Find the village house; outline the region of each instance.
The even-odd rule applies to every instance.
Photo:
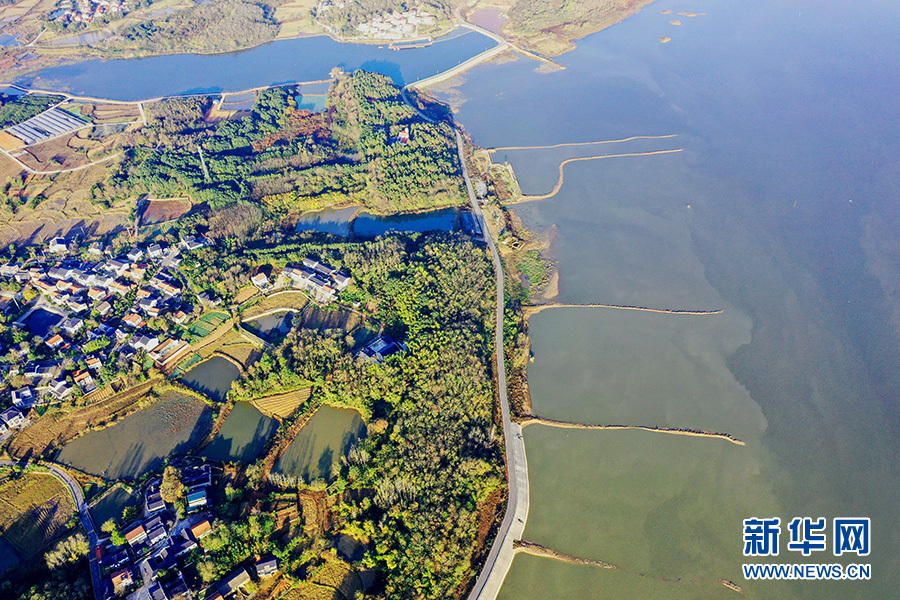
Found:
[[[185,529],[180,532],[173,542],[172,547],[176,557],[180,557],[197,548],[198,546],[197,542],[190,536],[189,532]]]
[[[68,251],[67,243],[65,238],[59,237],[54,237],[50,242],[48,246],[48,251],[52,253],[64,253]]]
[[[45,341],[45,344],[49,347],[54,350],[58,350],[68,345],[64,338],[58,334],[54,334]]]
[[[200,490],[193,491],[187,494],[188,509],[189,510],[206,506],[207,502],[207,497],[205,489],[198,489]]]
[[[85,370],[79,370],[73,373],[73,379],[77,385],[79,385],[85,394],[87,394],[97,389],[96,385],[93,378],[89,372]]]
[[[84,321],[76,318],[72,318],[65,321],[60,325],[60,330],[69,335],[73,336],[77,333],[82,329],[84,325]]]
[[[136,524],[124,532],[123,535],[129,545],[133,546],[143,542],[147,539],[147,533],[142,524]]]
[[[49,384],[48,389],[51,395],[58,400],[63,400],[70,396],[74,393],[74,389],[65,379],[53,381]]]
[[[126,256],[132,263],[140,261],[144,257],[144,252],[142,249],[135,247],[130,250],[126,255]]]
[[[190,318],[190,314],[186,313],[182,310],[178,310],[172,317],[172,321],[176,324],[180,325],[184,325]]]
[[[87,368],[95,372],[98,372],[102,366],[102,362],[99,358],[95,357],[90,357],[86,359],[86,364]]]
[[[24,416],[21,411],[14,407],[12,407],[0,413],[0,419],[9,429],[19,429],[28,425],[28,421]]]
[[[92,287],[88,290],[87,295],[89,299],[95,302],[106,299],[110,294],[104,289],[100,287]]]
[[[257,562],[255,566],[257,574],[260,579],[265,579],[274,576],[278,570],[278,566],[277,559],[273,557],[263,559]]]
[[[155,349],[160,344],[159,339],[155,336],[142,335],[133,337],[130,343],[136,350],[141,350],[148,353]]]
[[[165,251],[165,248],[159,244],[155,243],[147,248],[147,254],[152,258],[158,258],[162,257]]]
[[[132,571],[127,567],[115,572],[110,575],[110,581],[113,587],[116,592],[122,591],[133,583]]]
[[[110,259],[104,266],[105,270],[110,273],[116,277],[121,277],[129,267],[129,263],[120,259]]]
[[[399,352],[406,350],[407,346],[402,342],[398,342],[388,335],[386,335],[376,339],[359,351],[356,356],[365,360],[372,362],[382,362],[388,357]]]
[[[212,531],[212,527],[210,522],[207,518],[193,525],[190,529],[191,533],[195,539],[199,540]]]
[[[148,514],[153,514],[165,509],[165,503],[158,488],[154,486],[147,490],[145,501],[145,512]]]
[[[36,400],[35,396],[31,388],[26,387],[11,391],[12,401],[15,406],[23,410],[27,410],[33,406]]]
[[[98,241],[94,241],[96,242],[91,243],[88,249],[88,253],[96,257],[99,257],[103,255],[103,245]]]
[[[122,320],[123,324],[133,328],[138,329],[142,327],[146,324],[142,317],[138,314],[133,312],[126,315]]]
[[[112,305],[108,301],[104,301],[99,304],[95,309],[97,313],[100,317],[104,317],[108,315],[113,309]]]
[[[217,585],[217,589],[222,595],[226,597],[236,592],[251,581],[250,575],[244,567],[239,567],[230,574]]]
[[[262,289],[268,286],[269,282],[268,278],[265,273],[260,272],[256,274],[251,277],[251,283],[255,286]]]

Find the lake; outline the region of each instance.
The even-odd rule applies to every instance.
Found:
[[[240,378],[241,372],[239,368],[230,361],[220,356],[214,356],[200,363],[192,368],[180,378],[181,382],[196,390],[201,392],[218,402],[224,402],[233,382]]]
[[[222,462],[239,462],[250,463],[256,458],[276,432],[278,428],[278,422],[264,415],[251,404],[246,402],[237,402],[228,415],[220,430],[208,445],[202,450],[201,455],[212,460]]]
[[[192,397],[169,392],[149,406],[104,429],[90,432],[64,445],[56,458],[59,462],[110,480],[120,479],[137,480],[143,473],[159,469],[168,456],[186,453],[199,443],[210,431],[212,424],[212,411],[206,404]]]
[[[561,420],[714,429],[741,437],[748,445],[635,431],[573,431],[533,425],[525,429],[532,499],[524,537],[570,555],[611,562],[623,569],[615,572],[518,554],[500,598],[728,598],[735,594],[715,581],[732,579],[750,598],[893,598],[900,583],[898,521],[900,445],[900,274],[898,267],[898,162],[891,150],[900,132],[896,111],[900,14],[892,3],[868,0],[849,9],[835,2],[706,3],[662,0],[629,20],[578,42],[578,49],[558,59],[567,69],[550,73],[525,60],[476,67],[454,91],[438,94],[458,108],[457,118],[481,147],[514,147],[670,135],[678,137],[546,150],[498,150],[494,160],[511,162],[526,194],[546,194],[557,183],[559,162],[570,158],[681,149],[675,153],[590,160],[566,164],[564,184],[555,197],[515,208],[529,228],[554,232],[548,256],[559,266],[559,302],[624,304],[676,309],[725,310],[720,316],[693,317],[592,309],[549,309],[531,318],[534,361],[527,369],[535,412]],[[762,563],[872,563],[873,579],[865,582],[775,582],[743,579],[742,519],[778,516],[784,525],[797,516],[836,518],[850,515],[871,517],[879,549],[864,559],[787,552],[788,531],[783,525],[781,555]]]
[[[299,219],[296,227],[297,231],[316,231],[345,236],[374,237],[391,232],[401,233],[435,231],[453,231],[457,226],[457,210],[452,208],[409,214],[385,215],[376,215],[363,211],[358,207],[353,206],[344,208],[305,212]]]
[[[183,54],[150,57],[141,59],[93,60],[75,64],[45,69],[18,78],[15,83],[28,87],[120,100],[140,100],[179,94],[210,94],[247,89],[274,84],[328,79],[331,69],[338,67],[348,70],[364,69],[390,76],[397,84],[404,84],[431,76],[448,69],[496,45],[492,39],[475,32],[469,32],[461,35],[455,33],[439,39],[432,46],[411,50],[394,51],[387,48],[360,44],[343,44],[324,36],[277,41],[240,52],[207,55]]]
[[[316,479],[331,480],[335,469],[339,466],[340,460],[366,433],[366,426],[358,412],[350,409],[340,409],[325,405],[318,409],[307,424],[302,428],[275,465],[273,471],[301,478],[308,483]]]

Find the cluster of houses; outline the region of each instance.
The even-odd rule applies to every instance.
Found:
[[[181,326],[191,319],[193,309],[182,297],[183,287],[177,270],[182,252],[203,247],[207,240],[190,237],[171,247],[155,244],[145,248],[134,247],[122,256],[113,257],[97,242],[87,250],[88,259],[69,257],[68,242],[63,238],[55,238],[49,243],[45,257],[24,263],[0,265],[0,280],[15,281],[23,288],[18,292],[1,292],[0,309],[10,310],[24,302],[26,287],[39,292],[35,302],[13,325],[41,339],[49,351],[42,353],[48,360],[26,363],[30,345],[21,343],[9,349],[13,358],[25,363],[12,366],[9,375],[22,375],[26,386],[12,391],[12,402],[15,408],[26,413],[33,405],[65,400],[76,393],[75,385],[86,395],[97,389],[97,379],[102,366],[117,356],[131,357],[142,351],[163,369],[182,357],[190,344],[176,337],[161,337],[147,325],[152,318],[163,317]],[[64,369],[64,362],[83,365],[76,370]]]
[[[123,545],[115,545],[111,539],[102,540],[95,551],[105,583],[104,599],[139,591],[134,597],[149,598],[155,600],[179,600],[197,597],[202,590],[195,589],[183,575],[181,569],[192,552],[200,548],[200,541],[213,530],[210,513],[196,511],[208,508],[207,490],[214,483],[210,465],[198,465],[182,469],[181,480],[185,487],[189,516],[177,520],[167,506],[160,493],[161,480],[157,478],[145,487],[142,518],[122,528]],[[246,567],[240,567],[205,591],[207,600],[223,600],[246,586],[252,579]],[[275,558],[265,558],[255,564],[258,579],[270,577],[278,572],[278,564]]]
[[[432,26],[436,24],[438,18],[423,10],[414,8],[403,12],[391,11],[385,13],[357,26],[357,30],[364,36],[378,39],[391,40],[402,39],[417,36],[419,26]]]
[[[306,257],[300,266],[286,266],[271,285],[267,276],[261,272],[251,277],[251,283],[264,290],[290,287],[304,291],[317,302],[321,304],[327,304],[334,301],[339,293],[347,288],[351,281],[351,277],[347,274],[317,260],[311,257]]]
[[[92,22],[97,18],[107,14],[116,13],[125,14],[129,9],[128,3],[124,0],[75,0],[68,2],[69,6],[56,14],[55,21],[63,23],[83,23],[88,24]]]

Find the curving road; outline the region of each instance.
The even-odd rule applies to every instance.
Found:
[[[26,461],[20,461],[0,460],[0,466],[20,466],[24,468],[30,466],[45,468],[68,488],[75,501],[81,522],[88,535],[90,548],[88,557],[90,566],[92,584],[96,600],[103,600],[101,572],[95,550],[99,543],[99,538],[96,532],[88,506],[84,501],[81,486],[67,473],[55,465],[49,464],[30,463]]]
[[[495,354],[500,404],[506,447],[506,461],[508,473],[509,496],[505,515],[484,565],[469,596],[469,600],[495,600],[515,556],[514,541],[521,539],[526,524],[529,507],[529,487],[526,456],[521,426],[511,421],[508,401],[503,336],[503,327],[505,303],[504,294],[504,278],[501,260],[490,230],[479,205],[466,166],[462,136],[454,125],[460,161],[473,213],[481,220],[485,238],[491,253],[495,271],[497,290],[496,299]]]
[[[526,455],[521,425],[511,421],[508,401],[503,332],[505,306],[504,279],[501,259],[474,190],[466,165],[463,140],[456,123],[450,121],[455,133],[460,164],[473,214],[481,221],[486,242],[491,252],[496,278],[495,356],[500,405],[506,448],[506,459],[509,493],[505,515],[484,565],[467,600],[495,600],[512,563],[515,554],[514,541],[522,539],[529,509],[529,486]],[[406,93],[406,86],[400,90],[404,101],[418,113],[420,117],[431,123],[436,123],[417,108],[409,99]]]

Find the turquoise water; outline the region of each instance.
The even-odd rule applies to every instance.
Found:
[[[894,598],[900,579],[894,566],[900,557],[898,521],[900,446],[900,274],[897,269],[898,163],[891,149],[900,132],[896,114],[900,14],[894,4],[874,0],[848,7],[834,2],[664,2],[652,4],[624,23],[580,41],[578,49],[558,59],[566,70],[540,74],[529,60],[475,68],[447,99],[457,104],[458,117],[479,146],[526,146],[677,134],[672,138],[547,150],[499,150],[494,160],[511,162],[526,194],[545,194],[557,183],[559,162],[571,157],[681,149],[678,153],[568,163],[562,188],[554,198],[517,207],[527,226],[553,234],[549,256],[558,262],[560,302],[620,304],[679,309],[725,310],[720,316],[694,317],[589,309],[549,309],[531,318],[534,359],[528,370],[535,413],[562,420],[712,429],[738,435],[747,445],[645,432],[577,431],[528,426],[525,433],[533,500],[524,537],[572,555],[612,562],[623,569],[613,572],[517,555],[502,598],[707,598],[734,595],[715,581],[729,578],[757,598]],[[748,582],[742,576],[742,519],[753,517],[871,517],[878,548],[864,562],[873,564],[871,582]],[[755,562],[846,562],[828,553],[807,559],[786,550],[787,530],[783,531],[781,557]],[[697,17],[663,15],[659,11],[708,13]]]
[[[19,78],[14,82],[26,86],[120,100],[139,100],[178,94],[236,91],[273,84],[327,79],[334,66],[348,70],[363,69],[388,75],[399,84],[405,84],[446,70],[495,45],[492,39],[474,32],[462,35],[450,34],[447,39],[426,48],[398,51],[361,44],[342,44],[325,36],[278,41],[240,52],[209,55],[185,54],[152,57],[141,59],[93,60],[71,65],[49,68]]]

